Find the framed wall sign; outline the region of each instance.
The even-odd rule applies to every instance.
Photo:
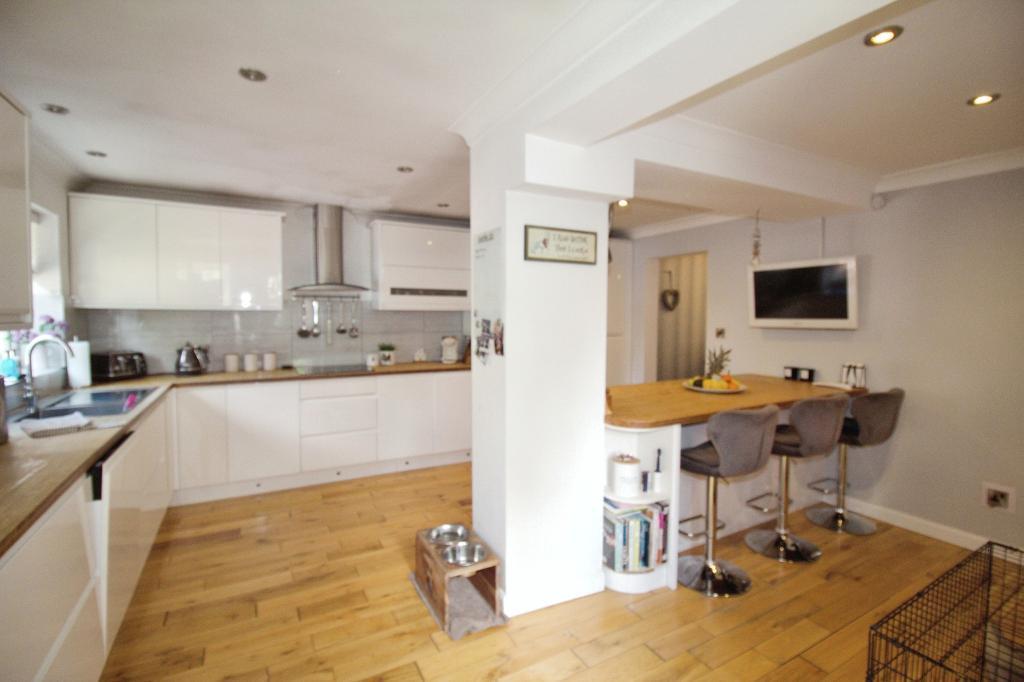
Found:
[[[597,232],[591,232],[531,225],[525,225],[524,259],[528,260],[595,265],[597,261]]]

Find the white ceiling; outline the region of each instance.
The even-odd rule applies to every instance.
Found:
[[[572,49],[583,59],[587,49],[645,6],[638,0],[621,0],[591,27],[585,16],[597,6],[587,0],[305,0],[296,3],[277,0],[92,0],[0,1],[0,85],[31,111],[36,132],[71,159],[83,176],[108,181],[341,204],[355,208],[455,217],[469,216],[468,149],[448,128],[483,97],[527,73],[543,84],[546,73],[530,60],[566,42],[566,27],[581,26]],[[665,112],[882,175],[1024,145],[1024,0],[905,0],[888,8],[882,22],[904,25],[906,32],[891,45],[874,49],[863,46],[864,25],[850,25],[796,53]],[[634,207],[615,214],[615,227],[624,229],[687,218],[699,213],[742,214],[776,203],[779,216],[826,212],[831,208],[798,193],[774,191],[729,179],[652,165],[637,167]],[[966,97],[985,89],[1000,90],[1004,97],[990,108],[965,107]],[[240,66],[258,67],[270,75],[264,84],[247,83],[236,74]],[[58,117],[39,109],[45,101],[70,107],[70,116]],[[87,148],[108,152],[106,160],[85,156]],[[414,166],[413,174],[397,174],[398,165]]]
[[[821,41],[821,48],[778,60],[728,85],[671,108],[665,120],[705,124],[738,135],[737,140],[752,138],[861,170],[870,178],[1024,147],[1024,0],[936,0],[904,2],[907,12],[890,11],[874,25],[870,19],[842,28]],[[626,221],[614,214],[613,227],[625,231],[682,220],[694,224],[694,206],[718,215],[752,215],[759,209],[772,220],[793,220],[851,210],[808,196],[653,163],[637,162],[634,207]],[[869,48],[862,42],[868,30],[893,23],[904,27],[904,33],[889,45]],[[1002,99],[988,107],[967,107],[966,99],[985,91],[1002,93]]]
[[[933,0],[893,19],[906,30],[897,40],[883,47],[866,47],[863,42],[865,32],[858,30],[839,42],[684,110],[682,115],[852,165],[886,174],[988,153],[1024,145],[1024,3],[1020,0]],[[966,99],[985,91],[1001,92],[1004,98],[989,107],[966,107]]]
[[[461,217],[468,216],[468,151],[462,139],[447,129],[479,97],[509,74],[584,4],[584,0],[533,0],[510,2],[479,0],[302,0],[178,0],[161,2],[106,0],[4,0],[0,5],[0,85],[31,111],[34,130],[66,155],[85,176],[110,181],[343,204],[348,207]],[[242,66],[264,69],[270,78],[262,84],[246,82],[236,72]],[[62,118],[40,110],[45,101],[65,105],[72,113]],[[100,160],[85,155],[87,149],[103,150],[109,157]],[[415,167],[414,174],[397,174],[399,164]]]

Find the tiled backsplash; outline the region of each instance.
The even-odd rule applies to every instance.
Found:
[[[341,319],[341,303],[335,301],[328,315],[326,301],[321,307],[321,337],[300,338],[296,333],[301,323],[301,308],[298,302],[286,301],[284,309],[278,312],[240,312],[87,310],[88,336],[93,351],[128,350],[144,352],[151,373],[173,372],[177,349],[187,342],[210,347],[211,371],[223,371],[225,353],[277,352],[279,365],[299,363],[318,364],[362,364],[367,353],[376,352],[379,343],[388,342],[396,345],[397,362],[411,362],[417,349],[423,348],[429,360],[440,359],[442,337],[452,335],[460,339],[460,350],[464,334],[465,314],[460,312],[405,312],[373,310],[369,302],[345,302],[345,325],[349,327],[354,307],[360,334],[356,339],[334,332]],[[310,309],[307,323],[312,324]]]

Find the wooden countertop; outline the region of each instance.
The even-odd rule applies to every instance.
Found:
[[[839,394],[859,394],[864,390],[850,391],[835,388],[815,386],[807,382],[788,381],[780,378],[753,374],[735,375],[736,380],[747,386],[747,390],[737,394],[708,394],[684,389],[681,379],[642,384],[609,387],[611,413],[606,414],[605,421],[608,425],[632,428],[653,428],[677,424],[682,425],[704,423],[714,414],[726,410],[758,408],[772,403],[784,409],[801,399]]]
[[[122,388],[135,387],[211,385],[293,380],[307,380],[431,372],[458,371],[466,371],[471,369],[471,365],[463,363],[445,364],[438,362],[421,362],[419,363],[403,363],[371,370],[362,370],[309,374],[303,374],[294,369],[281,369],[265,372],[219,372],[194,375],[161,374],[151,375],[138,379],[129,379],[102,384],[97,386]]]
[[[233,383],[316,379],[425,372],[470,370],[469,364],[409,363],[376,369],[372,372],[362,371],[330,374],[300,375],[295,370],[249,373],[213,373],[194,376],[160,375],[93,386],[92,391],[113,388],[157,388],[129,416],[96,418],[97,425],[105,427],[59,436],[35,439],[27,437],[15,424],[11,425],[9,443],[0,446],[0,556],[7,552],[28,529],[97,461],[116,444],[122,436],[175,386],[206,385]]]

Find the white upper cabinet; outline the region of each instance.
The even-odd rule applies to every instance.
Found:
[[[382,220],[372,222],[373,247],[374,306],[379,310],[414,310],[461,311],[469,309],[470,268],[471,262],[469,229]]]
[[[32,295],[29,214],[28,173],[28,118],[0,93],[0,239],[3,246],[0,250],[0,329],[18,329],[32,326]]]
[[[150,202],[110,197],[87,197],[71,194],[69,202],[69,216],[71,251],[72,300],[75,306],[113,308],[146,308],[158,306],[156,261],[157,255],[156,205]]]
[[[282,306],[282,258],[281,215],[256,212],[220,211],[222,302],[224,308],[248,310],[279,310]]]
[[[70,194],[70,240],[73,301],[78,308],[104,308],[206,310],[278,310],[282,307],[281,213],[84,194]]]
[[[219,212],[200,207],[165,204],[158,204],[156,208],[158,293],[160,305],[185,307],[196,306],[215,308],[221,305],[221,245]]]

